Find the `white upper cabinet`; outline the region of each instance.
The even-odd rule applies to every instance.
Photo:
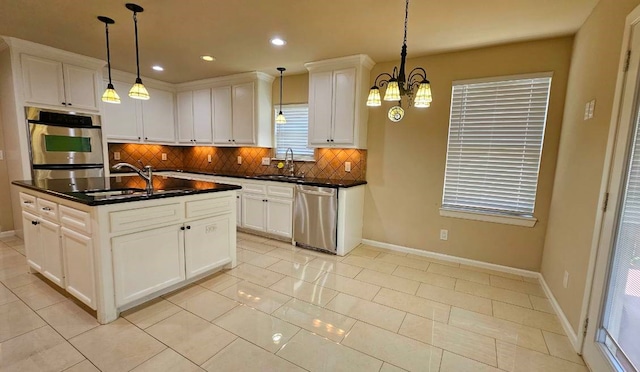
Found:
[[[213,140],[211,98],[211,89],[180,92],[177,95],[177,122],[178,142],[196,144],[211,144]]]
[[[151,142],[172,143],[176,140],[175,131],[174,102],[174,96],[173,92],[146,87],[151,98],[142,102],[142,117],[144,137],[144,141]]]
[[[367,124],[368,115],[366,102],[369,86],[369,75],[374,63],[366,54],[308,63],[304,65],[309,71],[309,144],[313,147],[329,147],[333,146],[349,148],[366,148]]]
[[[99,70],[84,67],[49,59],[25,54],[21,54],[21,60],[25,103],[32,105],[42,105],[89,111],[99,111],[99,90],[97,84],[101,79]]]
[[[264,73],[252,72],[235,75],[192,82],[178,85],[179,97],[179,110],[187,110],[189,93],[192,94],[193,109],[192,114],[194,141],[189,141],[189,130],[184,123],[190,119],[188,114],[183,115],[179,114],[179,123],[180,141],[195,143],[201,142],[212,143],[218,146],[249,146],[272,147],[272,125],[273,117],[271,93],[271,84],[275,78]],[[212,119],[212,140],[200,142],[199,138],[208,138],[208,133],[204,124],[209,114]],[[209,88],[210,96],[210,114],[206,109],[205,101],[206,97],[204,88]],[[199,93],[202,104],[197,104]]]

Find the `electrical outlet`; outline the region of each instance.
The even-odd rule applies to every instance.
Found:
[[[441,229],[440,232],[440,239],[445,241],[448,240],[448,230],[444,229]]]
[[[262,157],[262,161],[261,164],[264,165],[268,166],[270,165],[271,159],[268,157]]]
[[[210,153],[208,156],[207,154],[207,159],[210,164],[212,161],[212,156]]]
[[[119,160],[121,159],[120,152],[116,151],[112,154],[114,155],[114,160]]]
[[[351,170],[351,162],[345,162],[344,164],[345,168],[345,172],[350,172]]]
[[[568,271],[565,271],[564,274],[563,282],[563,286],[565,289],[568,288],[569,279],[569,275]]]
[[[592,119],[594,115],[595,105],[596,102],[595,99],[589,102],[589,106],[588,113],[589,119]]]
[[[237,159],[237,164],[240,165],[242,164],[242,156],[238,156]]]
[[[167,155],[166,153],[162,153],[161,155],[161,159],[164,161],[168,160],[167,159]]]
[[[588,101],[585,105],[584,115],[583,120],[585,121],[589,119],[589,103]]]
[[[4,154],[3,150],[0,150],[0,160],[4,160]]]

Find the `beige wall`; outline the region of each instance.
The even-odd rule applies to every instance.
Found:
[[[535,271],[540,269],[544,238],[547,224],[567,79],[571,56],[572,37],[566,37],[408,59],[408,68],[423,66],[431,79],[434,101],[429,109],[408,108],[404,120],[395,125],[385,118],[388,104],[369,110],[367,188],[365,204],[364,238],[419,249]],[[438,212],[441,202],[447,146],[449,113],[452,80],[530,73],[554,71],[535,213],[539,223],[533,228],[441,217]],[[371,75],[372,82],[378,73],[392,71],[393,63],[382,63],[375,66]],[[449,241],[439,241],[439,229],[449,229]]]
[[[14,229],[10,193],[10,186],[6,161],[4,159],[0,161],[0,232],[10,231]],[[6,152],[4,144],[4,139],[2,121],[1,119],[2,115],[0,115],[0,148],[3,152],[4,156],[6,156]]]
[[[308,102],[309,74],[287,75],[285,70],[285,74],[283,77],[283,104],[306,103]],[[274,105],[279,105],[279,91],[280,85],[279,74],[274,81],[272,87],[272,101]]]
[[[619,61],[626,14],[639,4],[640,0],[601,0],[575,37],[573,57],[566,98],[562,132],[551,208],[542,264],[542,274],[574,329],[578,331],[588,265],[599,195]],[[597,100],[593,120],[583,121],[584,104],[593,99]],[[570,273],[569,286],[565,289],[562,284],[565,270]]]

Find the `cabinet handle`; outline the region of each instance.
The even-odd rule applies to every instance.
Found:
[[[31,221],[32,225],[34,225],[34,226],[39,224],[39,222],[35,220]]]
[[[31,201],[23,201],[24,204],[33,204],[33,202]]]
[[[68,106],[72,106],[72,103],[67,103]]]
[[[191,226],[187,225],[189,226],[186,226],[186,229],[189,230],[191,229]]]
[[[66,106],[66,102],[61,102],[61,104]]]
[[[185,227],[183,226],[179,228],[181,229],[180,230],[184,231],[185,229]]]
[[[49,207],[43,207],[42,210],[45,211],[50,211],[53,210]]]

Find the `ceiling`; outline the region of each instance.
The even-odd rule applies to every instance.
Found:
[[[183,82],[249,71],[262,71],[276,76],[276,66],[285,66],[288,74],[305,73],[303,63],[313,61],[361,53],[367,54],[377,62],[398,60],[402,43],[405,1],[399,0],[134,0],[146,10],[138,15],[141,69],[142,75],[173,83]],[[409,58],[436,53],[518,41],[575,34],[599,0],[414,0],[409,5],[408,44]],[[11,36],[106,60],[104,24],[96,19],[100,14],[112,18],[117,22],[109,27],[112,68],[135,73],[135,56],[132,13],[126,8],[124,0],[0,0],[0,35]],[[273,47],[268,40],[277,35],[288,41],[284,47]],[[198,58],[204,54],[214,55],[217,61],[207,63]],[[166,71],[157,72],[150,69],[153,64],[162,65]]]

